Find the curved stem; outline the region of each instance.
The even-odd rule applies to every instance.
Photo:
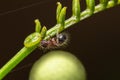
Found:
[[[12,69],[26,57],[34,50],[37,48],[35,47],[29,48],[23,47],[12,59],[3,66],[0,70],[0,80],[2,80]]]
[[[12,59],[3,66],[0,70],[0,80],[2,80],[12,69],[26,57],[33,51],[36,49],[37,45],[33,46],[35,47],[29,48],[23,47]],[[80,16],[80,20],[78,20],[80,21],[76,20],[76,16],[71,16],[69,19],[65,20],[65,25],[63,30],[65,30],[65,29],[70,27],[72,25],[77,23],[82,20],[91,16],[92,15],[88,13],[90,13],[90,10],[87,9],[85,10],[82,12],[81,12]],[[61,25],[57,24],[56,25],[52,27],[52,28],[48,30],[44,39],[47,40],[45,39],[49,39],[50,36],[52,36],[56,35],[57,32],[56,32],[60,26]],[[104,10],[106,9],[103,9],[103,5],[99,4],[96,6],[95,7],[93,14],[94,12],[94,14]],[[115,3],[114,5],[114,0],[110,0],[112,1],[109,1],[107,7],[105,8],[109,8],[114,7]],[[118,3],[116,4],[120,4],[120,0],[118,0]],[[38,30],[37,30],[38,32],[40,31]]]

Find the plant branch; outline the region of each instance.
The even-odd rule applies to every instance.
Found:
[[[37,48],[35,47],[29,48],[23,47],[11,60],[7,63],[5,63],[7,64],[3,66],[0,70],[0,80],[2,80],[6,75],[7,74],[12,70],[10,69],[12,69],[19,63],[27,56],[33,51]]]
[[[115,5],[119,5],[120,4],[120,0],[109,0],[111,1],[100,0],[100,4],[99,4],[95,6],[94,5],[94,0],[86,0],[87,4],[87,6],[86,10],[85,10],[81,12],[80,11],[80,7],[79,0],[73,0],[73,6],[72,4],[73,10],[72,9],[73,13],[73,14],[69,19],[65,20],[64,17],[65,19],[65,14],[63,13],[66,12],[66,7],[65,7],[61,10],[62,8],[62,4],[61,6],[59,2],[58,5],[59,3],[56,16],[57,22],[57,24],[50,29],[48,30],[47,31],[46,27],[43,27],[41,31],[41,26],[39,21],[37,20],[35,20],[36,25],[35,32],[31,34],[26,38],[24,42],[24,46],[15,56],[0,69],[0,80],[2,80],[8,73],[28,55],[37,48],[38,45],[40,45],[40,41],[43,39],[46,40],[53,36],[57,34],[58,29],[60,29],[60,33],[61,32],[66,29],[75,24],[89,17],[94,14],[104,10],[115,6]],[[62,13],[61,11],[62,11],[64,11]],[[60,25],[61,23],[62,25],[62,26]],[[91,1],[93,2],[90,2]],[[64,21],[61,21],[62,20]]]
[[[76,20],[75,16],[71,16],[69,19],[65,20],[65,24],[64,28],[66,28],[64,30],[77,23],[78,23]],[[56,34],[56,30],[61,26],[57,24],[56,25],[52,27],[52,28],[48,30],[44,39],[47,40],[45,39],[49,39],[49,35],[52,36],[54,36]],[[82,11],[80,15],[80,21],[85,19],[91,16],[92,15],[88,13],[90,13],[90,10],[86,9],[87,10]],[[106,10],[102,8],[104,7],[100,4],[98,4],[99,5],[96,5],[93,13],[95,13],[93,14],[103,11],[104,10]],[[112,0],[113,1],[109,1],[106,9],[112,8],[110,7],[114,7],[114,1]],[[120,0],[118,0],[117,6],[118,5],[120,4]]]

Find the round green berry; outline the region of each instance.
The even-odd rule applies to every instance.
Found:
[[[75,56],[68,52],[62,51],[52,51],[48,53],[39,59],[33,66],[31,70],[29,80],[86,80],[86,75],[85,70],[82,64]]]

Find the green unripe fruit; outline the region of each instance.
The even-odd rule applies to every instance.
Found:
[[[29,80],[86,80],[86,75],[85,70],[81,62],[73,55],[68,52],[62,51],[52,51],[48,53],[39,59],[33,66],[31,70]]]

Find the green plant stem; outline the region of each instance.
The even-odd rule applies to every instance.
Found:
[[[34,50],[35,50],[36,47],[29,48],[23,47],[12,59],[3,66],[0,70],[0,80],[2,80],[12,69],[26,57]]]
[[[61,26],[57,24],[56,25],[52,27],[52,28],[47,31],[46,36],[44,39],[47,40],[45,39],[49,39],[50,36],[54,36],[56,34],[56,30]],[[76,20],[75,16],[70,17],[69,19],[65,20],[65,23],[64,30],[77,23],[78,23]],[[88,13],[90,13],[90,10],[87,9],[82,12],[81,13],[80,18],[81,16],[80,21],[85,19],[91,16],[92,15]],[[106,10],[101,7],[104,7],[100,4],[99,4],[95,6],[94,14],[104,10]],[[114,2],[113,1],[109,1],[107,7],[108,8],[114,7]],[[119,5],[120,4],[120,0],[118,0],[118,4],[116,5]]]
[[[33,51],[36,49],[37,45],[31,48],[29,48],[23,47],[13,58],[0,69],[0,80],[2,80],[12,69],[26,57],[28,56],[26,55],[28,55]],[[56,24],[56,25],[52,27],[52,28],[48,30],[44,39],[47,40],[45,39],[49,39],[50,36],[52,36],[56,35],[57,31],[56,33],[57,29],[61,26],[58,24]],[[64,31],[67,27],[68,28],[74,24],[78,23],[79,21],[76,21],[76,17],[74,16],[70,17],[69,19],[65,20],[65,22]],[[90,10],[87,9],[82,12],[81,13],[80,17],[80,21],[83,20],[86,18],[90,17],[92,15],[88,13],[90,13]],[[106,10],[101,7],[104,7],[100,4],[96,5],[98,6],[95,6],[94,14],[104,10]],[[114,2],[113,1],[109,1],[107,7],[108,8],[110,8],[114,6]],[[120,4],[120,0],[118,0],[118,4]]]

